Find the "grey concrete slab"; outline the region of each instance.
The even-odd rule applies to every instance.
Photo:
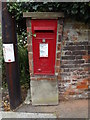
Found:
[[[58,89],[57,80],[50,81],[48,80],[40,80],[38,81],[32,80],[30,84],[31,88],[31,95],[32,105],[57,105],[58,103]]]
[[[0,120],[3,118],[56,118],[56,116],[52,114],[38,113],[31,113],[17,112],[0,112]]]
[[[76,100],[64,101],[60,101],[59,105],[53,106],[39,106],[25,105],[24,104],[16,111],[23,112],[28,112],[35,113],[33,112],[42,113],[46,113],[50,114],[52,113],[58,117],[59,118],[88,118],[89,114],[89,110],[88,99],[79,99],[81,100]]]

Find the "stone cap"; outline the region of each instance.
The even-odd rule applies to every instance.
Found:
[[[54,19],[63,18],[64,17],[64,13],[60,12],[24,12],[23,15],[23,17],[35,19]]]

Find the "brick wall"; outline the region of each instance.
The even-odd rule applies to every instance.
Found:
[[[89,49],[90,45],[88,39],[88,26],[83,23],[81,23],[69,20],[65,20],[64,25],[63,38],[61,44],[61,56],[60,60],[61,62],[60,69],[61,79],[62,80],[58,81],[59,85],[59,98],[61,99],[63,98],[68,99],[72,98],[70,99],[87,98],[88,96],[88,88],[89,72],[90,68],[89,67],[90,57],[88,53],[90,53]]]
[[[58,20],[57,36],[56,51],[56,55],[55,72],[55,76],[34,76],[33,73],[33,61],[32,42],[32,36],[30,36],[31,32],[31,23],[30,19],[27,19],[27,23],[28,43],[28,55],[29,61],[30,79],[32,80],[36,80],[34,81],[41,80],[53,80],[57,79],[58,81],[59,99],[73,99],[84,98],[88,98],[88,94],[89,76],[89,72],[90,68],[89,67],[90,63],[90,58],[89,53],[90,55],[89,47],[90,47],[88,35],[88,26],[83,23],[78,22],[69,20],[66,19],[64,23],[64,29],[63,26],[63,19]],[[62,35],[63,32],[63,37]]]

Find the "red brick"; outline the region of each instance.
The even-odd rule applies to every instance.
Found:
[[[84,68],[85,71],[89,71],[89,68],[87,67]]]
[[[33,70],[32,66],[29,66],[30,73],[31,71],[32,73],[32,68]]]
[[[29,59],[32,60],[33,60],[33,54],[31,53],[29,53]]]
[[[31,42],[32,37],[31,39],[31,37],[27,36],[27,44],[30,44]]]
[[[60,67],[56,68],[56,73],[60,73],[60,68],[58,68]]]
[[[61,36],[63,35],[59,34],[58,35],[58,42],[61,42]]]
[[[32,45],[28,44],[28,52],[32,52]]]
[[[61,50],[61,44],[58,44],[57,46],[57,50]]]
[[[61,75],[58,75],[57,78],[59,80],[61,80]]]
[[[87,62],[89,58],[90,60],[90,56],[89,55],[85,55],[81,57],[86,60]]]
[[[58,32],[61,33],[62,33],[63,29],[63,25],[60,25],[59,28]]]
[[[50,78],[50,80],[55,80],[55,78]]]
[[[84,79],[81,83],[82,84],[86,85],[85,84],[87,85],[89,81],[89,78]]]
[[[56,60],[56,66],[60,66],[60,60]]]
[[[37,80],[37,78],[35,77],[30,77],[32,81],[33,80]]]
[[[30,61],[29,59],[29,71],[32,72],[33,72],[32,60]]]
[[[79,85],[78,84],[77,89],[88,89],[88,85]]]
[[[63,34],[64,39],[66,40],[68,37],[68,32],[66,31],[64,31]]]
[[[57,58],[61,59],[60,58],[61,54],[59,51],[57,54]]]
[[[33,59],[32,53],[28,53],[28,58],[30,63]]]
[[[30,32],[30,27],[27,27],[27,32]]]
[[[70,90],[69,95],[75,95],[75,91],[71,91]]]
[[[62,43],[64,46],[65,42],[65,41],[63,41]]]

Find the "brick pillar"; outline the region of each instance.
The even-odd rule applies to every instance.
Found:
[[[31,32],[32,34],[31,27],[31,21],[28,17],[27,22],[27,35],[28,41],[27,39],[28,46],[28,50],[29,66],[30,76],[31,96],[32,104],[35,105],[53,105],[58,104],[59,96],[58,97],[59,93],[60,92],[58,92],[60,88],[58,85],[59,83],[60,85],[61,76],[60,71],[61,73],[60,66],[61,50],[61,45],[63,30],[63,19],[60,18],[57,22],[57,32],[56,47],[56,51],[55,66],[55,75],[51,76],[52,75],[34,75],[33,72],[33,58],[32,43],[32,37]]]

